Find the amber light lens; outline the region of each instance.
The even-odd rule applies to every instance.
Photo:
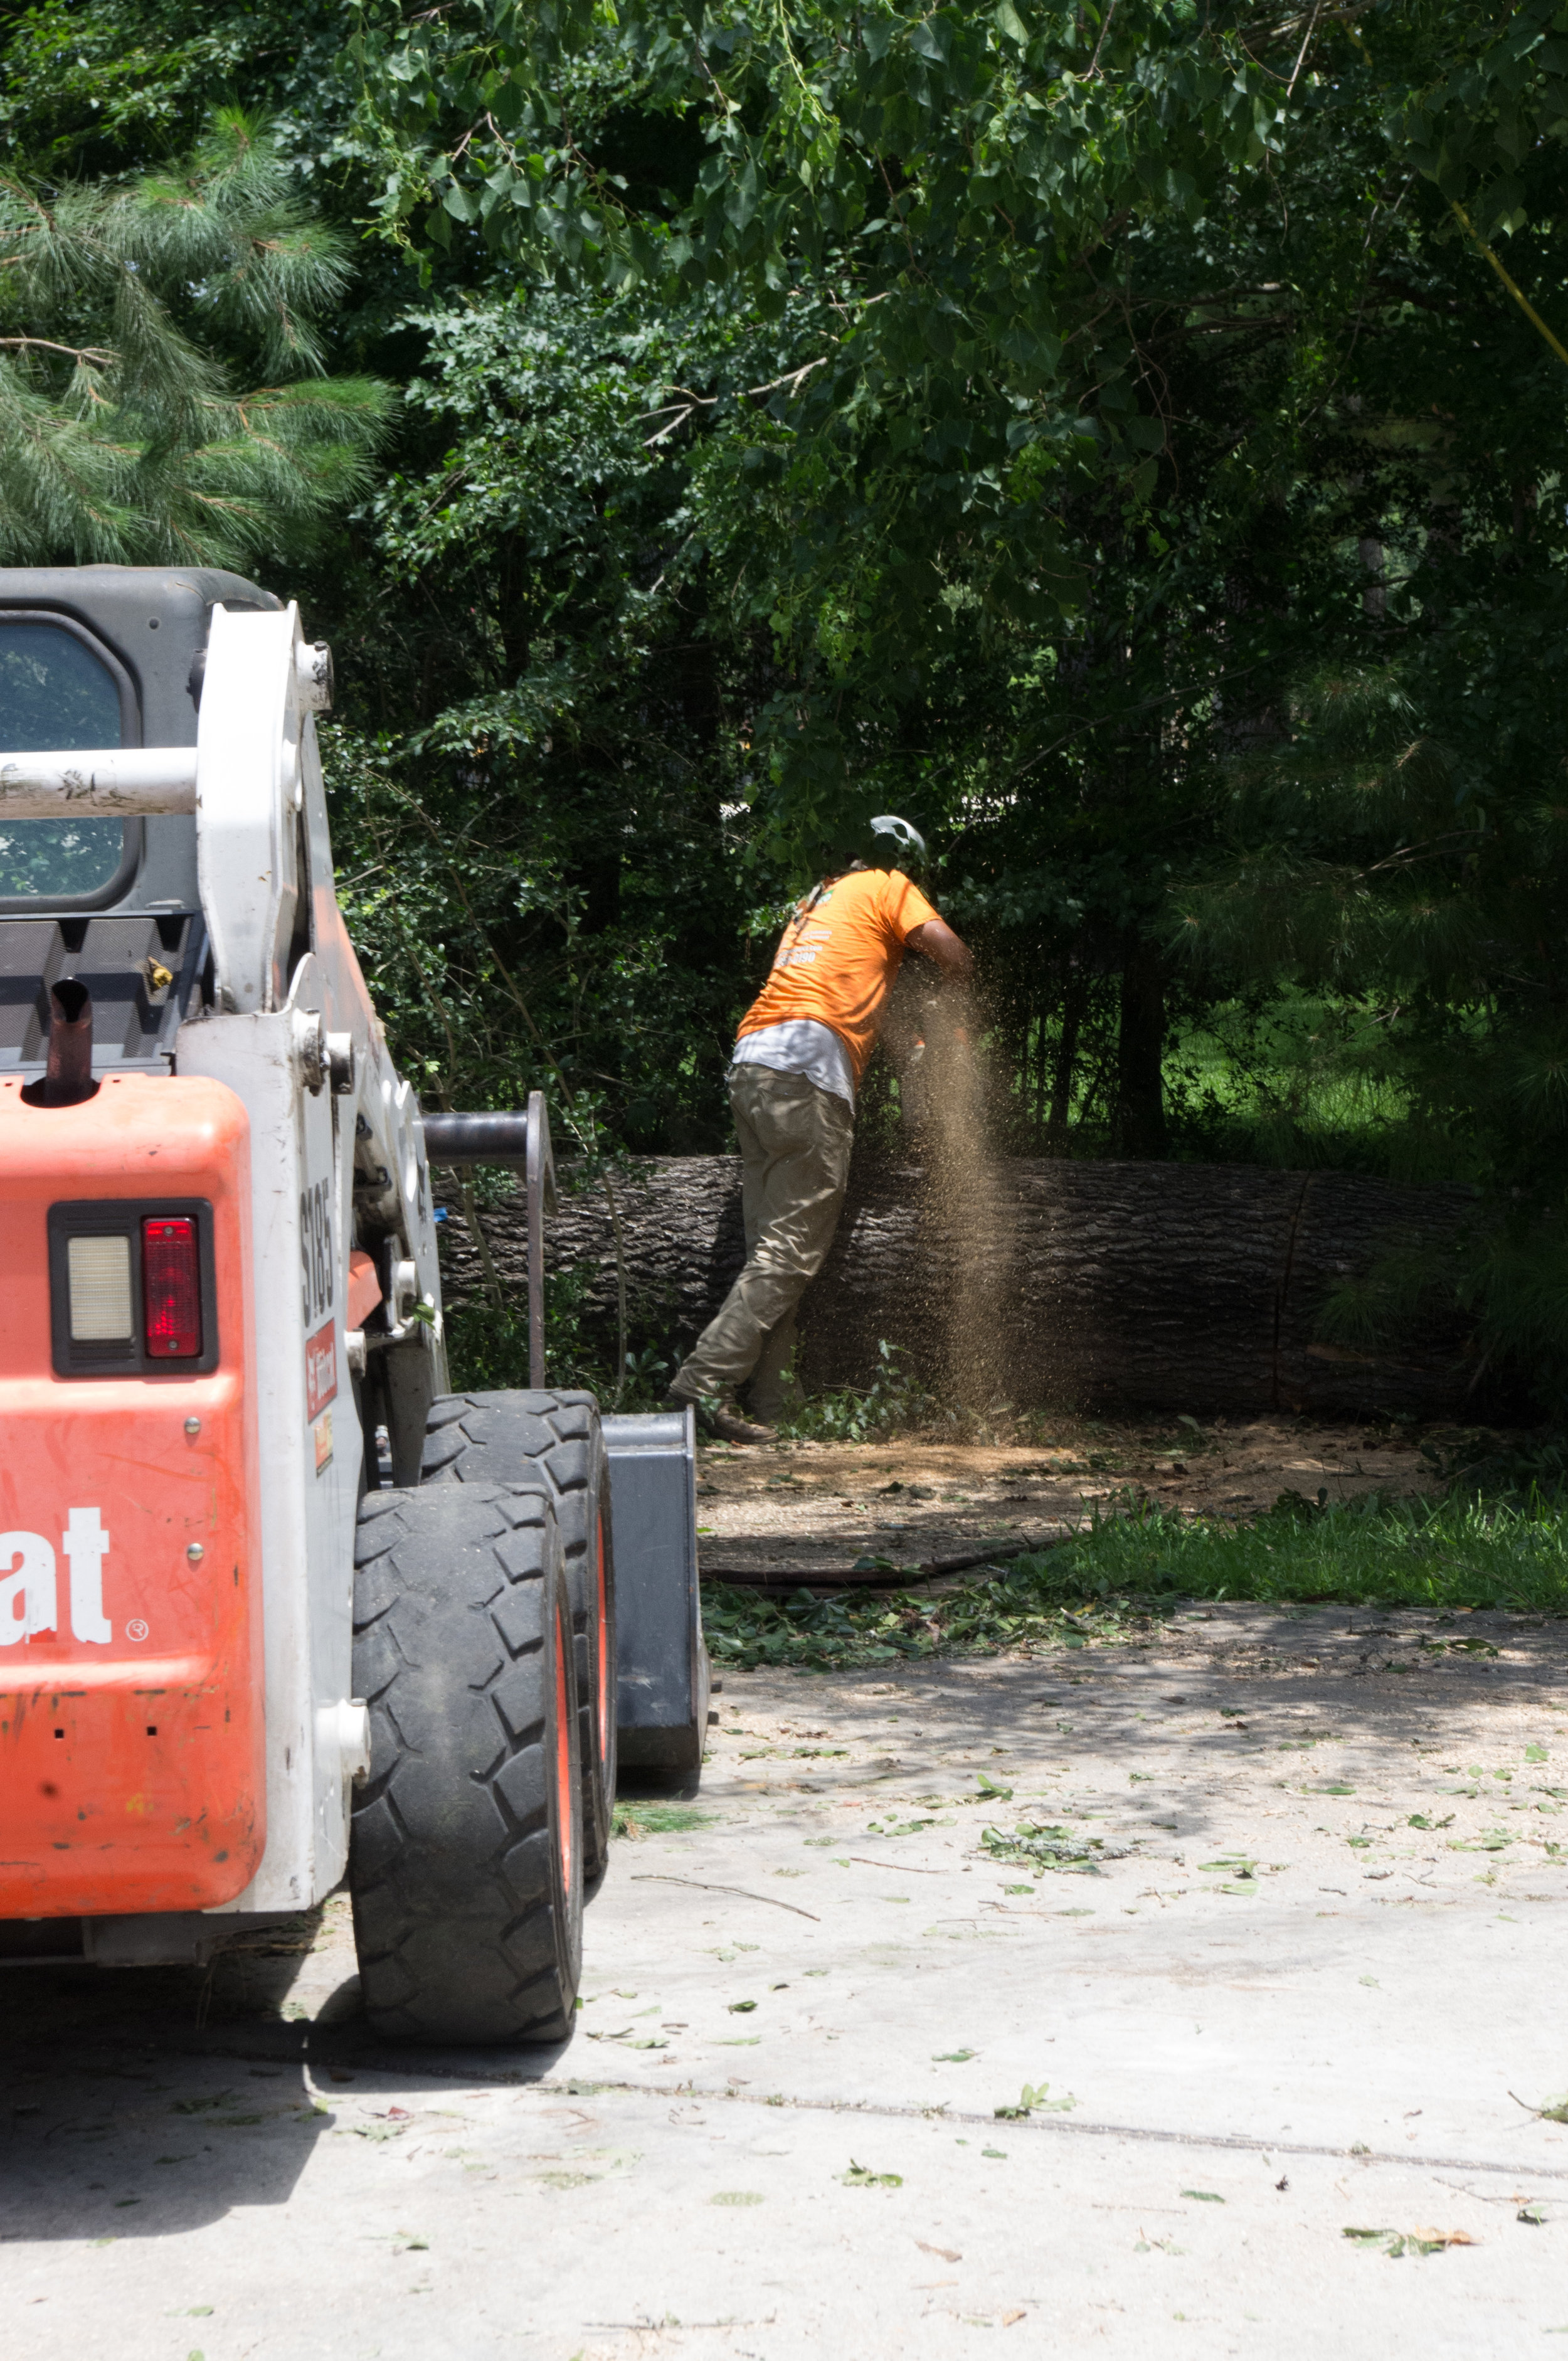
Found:
[[[145,1350],[150,1358],[196,1357],[203,1351],[199,1246],[196,1221],[189,1216],[147,1218],[143,1224],[143,1283],[145,1315]]]

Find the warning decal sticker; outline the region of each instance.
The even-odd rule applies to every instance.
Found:
[[[334,1325],[330,1321],[306,1341],[305,1361],[308,1420],[313,1422],[337,1392]]]

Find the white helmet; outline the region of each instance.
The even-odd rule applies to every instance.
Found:
[[[892,839],[894,849],[890,865],[914,864],[923,866],[927,859],[926,841],[909,821],[896,815],[888,814],[873,817],[869,823],[872,840],[883,837]]]

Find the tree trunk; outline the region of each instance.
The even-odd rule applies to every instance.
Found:
[[[1165,1027],[1164,972],[1157,947],[1141,938],[1130,942],[1121,981],[1115,1136],[1122,1155],[1158,1159],[1165,1153],[1166,1135],[1162,1071]]]
[[[1075,962],[1069,969],[1062,1005],[1061,1026],[1055,1054],[1048,1119],[1049,1130],[1054,1137],[1064,1138],[1071,1112],[1072,1090],[1080,1027],[1087,1010],[1089,991],[1087,976]]]
[[[1480,1414],[1462,1326],[1432,1328],[1398,1360],[1352,1355],[1318,1342],[1315,1328],[1326,1294],[1393,1247],[1450,1241],[1474,1212],[1474,1197],[1461,1187],[1407,1188],[1354,1175],[1147,1162],[999,1159],[987,1190],[957,1213],[924,1207],[920,1170],[858,1160],[833,1254],[802,1303],[803,1376],[809,1389],[870,1383],[883,1338],[901,1345],[913,1370],[937,1378],[961,1309],[952,1274],[986,1272],[983,1300],[1006,1306],[992,1363],[1014,1405],[1129,1406],[1180,1411]],[[743,1257],[738,1158],[649,1159],[619,1190],[634,1329],[689,1344],[718,1306]],[[589,1313],[604,1324],[607,1367],[612,1352],[616,1269],[601,1194],[572,1194],[566,1175],[561,1212],[546,1227],[552,1266],[585,1273]],[[524,1246],[521,1197],[485,1216],[490,1248],[507,1290],[522,1300]],[[443,1229],[449,1300],[482,1301],[485,1283],[473,1249],[455,1222]]]

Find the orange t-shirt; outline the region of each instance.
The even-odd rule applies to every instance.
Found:
[[[900,873],[876,870],[851,872],[818,888],[802,900],[780,943],[768,981],[740,1025],[740,1038],[789,1020],[811,1019],[828,1027],[846,1045],[858,1086],[874,1045],[881,1016],[898,973],[909,934],[938,915],[916,887]]]

